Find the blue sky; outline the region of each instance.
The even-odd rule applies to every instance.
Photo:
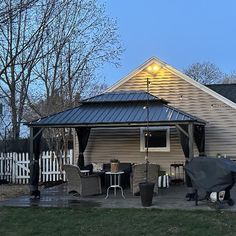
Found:
[[[98,0],[106,5],[106,11],[108,15],[117,20],[120,35],[125,51],[121,58],[121,67],[106,66],[100,71],[101,76],[104,76],[108,85],[113,84],[152,56],[156,56],[171,65],[180,70],[195,62],[209,61],[214,63],[219,66],[221,70],[228,73],[236,69],[236,1],[234,0],[138,0]]]

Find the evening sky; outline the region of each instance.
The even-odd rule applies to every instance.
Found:
[[[116,68],[109,65],[100,70],[99,75],[105,78],[106,83],[110,85],[117,81],[151,57],[155,56],[178,69],[182,70],[191,64],[197,62],[209,61],[214,63],[219,66],[222,71],[229,73],[236,70],[236,1],[234,0],[138,0],[98,0],[106,5],[106,14],[117,20],[121,41],[125,50],[121,57],[120,67]]]

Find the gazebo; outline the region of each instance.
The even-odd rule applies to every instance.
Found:
[[[179,134],[182,148],[185,156],[187,160],[193,158],[194,140],[200,155],[204,155],[205,151],[205,121],[199,118],[175,108],[169,105],[167,101],[159,98],[145,91],[127,91],[125,92],[110,92],[101,94],[82,101],[78,107],[73,108],[27,123],[30,129],[30,178],[31,192],[38,191],[39,175],[40,144],[43,130],[46,128],[74,128],[78,137],[79,145],[79,151],[78,164],[81,168],[84,164],[84,153],[89,138],[90,130],[98,128],[131,127],[145,127],[148,121],[149,126],[175,126]],[[148,102],[149,116],[147,121],[147,113],[145,109]]]

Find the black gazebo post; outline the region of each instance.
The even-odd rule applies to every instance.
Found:
[[[187,163],[193,159],[194,157],[194,132],[193,125],[194,124],[190,123],[188,125],[188,143],[189,155]],[[197,194],[193,188],[191,179],[190,178],[186,173],[186,182],[188,190],[188,195],[190,200],[193,200],[195,197],[195,201],[197,198]]]
[[[186,159],[186,164],[194,158],[194,139],[196,143],[199,151],[199,154],[204,152],[205,150],[205,130],[203,125],[198,125],[199,127],[197,131],[196,129],[196,125],[192,122],[188,122],[188,124],[183,125],[179,124],[175,124],[178,131],[181,143],[182,148]],[[196,200],[196,193],[193,188],[191,179],[190,178],[186,172],[185,174],[185,178],[188,191],[187,193],[187,197],[191,200]]]
[[[38,128],[30,127],[30,171],[30,195],[35,197],[36,198],[40,198],[40,191],[38,190],[39,176],[39,164],[40,152],[40,148],[42,132],[42,128]]]

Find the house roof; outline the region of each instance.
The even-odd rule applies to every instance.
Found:
[[[158,98],[158,97],[146,92],[147,91],[126,91],[124,92],[114,92],[104,93],[97,96],[92,97],[82,101],[82,103],[90,103],[117,102],[128,102],[147,101],[148,98],[149,100],[150,101],[161,101],[165,103],[169,103],[166,100]]]
[[[108,89],[107,92],[112,92],[115,90],[124,83],[135,76],[136,75],[147,68],[154,63],[176,75],[191,84],[205,92],[210,95],[216,98],[231,107],[236,109],[236,103],[226,97],[225,97],[219,93],[218,93],[204,85],[201,84],[183,73],[171,66],[156,57],[152,57],[145,62],[136,69],[120,80]]]
[[[212,84],[210,85],[205,85],[209,88],[225,97],[235,103],[236,103],[236,84]]]
[[[85,126],[94,127],[119,126],[117,127],[126,126],[145,126],[147,122],[147,110],[143,108],[147,105],[147,100],[143,99],[148,96],[151,98],[149,102],[149,122],[150,126],[155,125],[167,125],[179,123],[189,123],[189,122],[205,124],[204,121],[187,113],[166,104],[166,102],[161,100],[154,96],[145,92],[141,93],[140,92],[128,98],[127,94],[121,93],[115,93],[99,95],[95,97],[91,98],[92,101],[99,101],[103,96],[102,102],[88,102],[90,99],[88,99],[79,106],[59,113],[30,122],[27,126],[40,127],[81,127]],[[126,102],[123,101],[126,96]],[[128,99],[132,99],[130,103]]]

